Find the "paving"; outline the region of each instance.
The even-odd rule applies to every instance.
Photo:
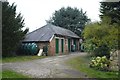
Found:
[[[71,54],[65,55],[53,56],[41,59],[31,60],[33,61],[20,62],[10,63],[6,63],[2,64],[2,68],[3,70],[8,69],[10,69],[23,74],[26,75],[28,75],[32,77],[33,78],[85,78],[87,77],[85,73],[81,72],[78,71],[74,69],[66,64],[65,65],[65,61],[66,61],[72,58],[79,56],[85,56],[86,54],[87,53],[75,52],[73,53],[69,53]]]

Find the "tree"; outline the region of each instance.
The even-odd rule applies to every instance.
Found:
[[[104,16],[106,16],[110,18],[111,18],[111,23],[110,24],[116,23],[120,25],[120,2],[101,2],[100,10],[101,14],[100,16],[102,20]]]
[[[100,55],[98,56],[103,56],[105,55],[109,57],[110,50],[111,52],[114,48],[115,50],[118,49],[118,39],[119,41],[118,36],[118,29],[115,27],[118,25],[110,25],[107,23],[103,23],[103,22],[101,23],[92,23],[86,26],[83,32],[83,34],[85,41],[85,48],[88,49],[92,49],[88,51],[94,52],[97,56]],[[94,48],[91,48],[92,47]]]
[[[28,29],[25,29],[23,32],[22,28],[24,27],[24,20],[22,16],[21,17],[21,13],[17,14],[16,11],[16,5],[14,5],[14,3],[11,5],[9,5],[9,2],[2,2],[2,54],[3,52],[2,56],[8,56],[13,55],[13,52],[15,52],[19,44],[24,37],[24,36],[28,31]]]
[[[88,19],[87,15],[86,17],[86,12],[83,12],[82,8],[81,10],[80,10],[76,8],[67,7],[67,8],[62,7],[60,10],[56,11],[55,12],[50,20],[47,21],[47,22],[52,24],[58,26],[68,29],[72,31],[78,35],[80,36],[82,31],[83,31],[84,28],[86,23],[91,19]]]
[[[115,26],[118,28],[119,31],[120,27],[120,2],[107,2],[109,1],[107,0],[104,1],[108,1],[106,2],[101,2],[100,10],[101,14],[100,17],[103,23],[106,23],[104,22],[108,21],[108,18],[106,21],[106,17],[109,18],[109,23],[111,25],[113,25],[114,24],[119,26]],[[120,49],[120,40],[118,40],[118,44],[119,44],[118,48]],[[118,37],[120,37],[120,31],[118,34]]]

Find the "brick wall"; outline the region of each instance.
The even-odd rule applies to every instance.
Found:
[[[50,44],[47,42],[38,42],[40,43],[36,43],[39,48],[39,49],[43,49],[44,45],[45,46]]]
[[[55,38],[54,36],[49,45],[49,47],[48,51],[50,56],[53,56],[55,53]]]
[[[63,39],[65,40],[64,47],[64,51],[66,55],[68,52],[68,39],[67,38]]]
[[[78,38],[77,41],[77,51],[80,51],[80,43]]]
[[[55,42],[56,38],[59,39],[59,54],[58,52],[59,56],[61,54],[65,54],[68,53],[68,40],[64,37],[58,37],[54,36],[54,37],[50,43],[49,46],[49,52],[48,50],[49,54],[49,55],[53,55],[51,56],[56,55],[56,50],[55,52],[56,48],[56,40]],[[61,39],[65,40],[64,41],[64,49],[63,53],[62,53],[61,48]]]
[[[39,49],[43,49],[43,47],[47,45],[48,47],[48,54],[49,56],[53,56],[56,55],[56,38],[59,39],[59,51],[58,55],[64,54],[68,54],[69,53],[68,48],[68,38],[67,37],[55,36],[54,36],[52,40],[50,41],[52,42],[40,42],[36,44],[39,46]],[[63,39],[64,43],[64,50],[62,54],[61,43],[61,39]],[[79,39],[75,40],[78,42],[76,42],[77,44],[77,50],[79,50]],[[74,39],[71,39],[71,44],[73,40]]]

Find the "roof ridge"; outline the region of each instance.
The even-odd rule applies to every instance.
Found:
[[[62,29],[70,32],[79,37],[79,36],[70,30],[59,26],[54,25],[49,23],[51,25],[55,27],[58,27]],[[56,33],[53,28],[54,27],[50,28],[55,32],[56,35]]]

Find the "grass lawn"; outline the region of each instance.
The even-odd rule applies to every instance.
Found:
[[[11,62],[19,62],[32,60],[37,59],[41,59],[47,57],[45,56],[39,56],[35,55],[37,56],[20,56],[12,57],[8,57],[2,58],[2,62],[4,63],[8,62],[6,63]]]
[[[26,76],[19,73],[15,72],[11,70],[5,70],[3,71],[2,72],[2,78],[31,78],[28,76]]]
[[[77,57],[72,59],[68,61],[67,60],[67,64],[78,70],[87,74],[89,76],[87,77],[94,78],[118,78],[118,72],[107,72],[99,71],[89,67],[89,64],[91,60],[91,57],[89,56],[80,56],[82,57]]]

